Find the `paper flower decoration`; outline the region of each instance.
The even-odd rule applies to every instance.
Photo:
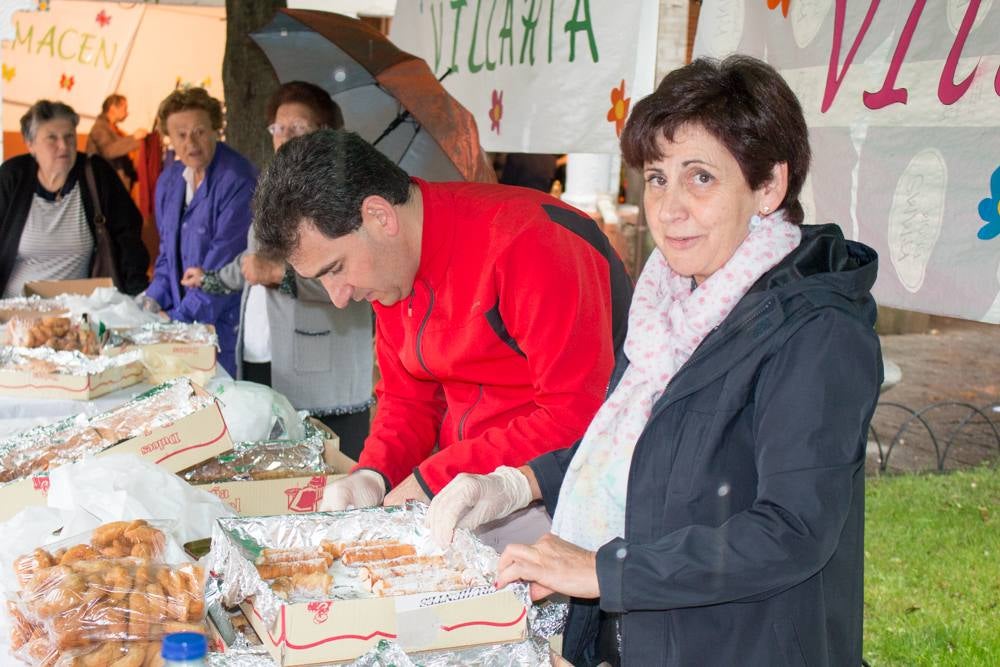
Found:
[[[987,223],[979,229],[977,237],[982,240],[990,240],[1000,235],[1000,166],[993,173],[991,177],[991,196],[981,200],[978,207],[979,216]]]
[[[776,9],[780,5],[781,7],[782,15],[787,18],[790,2],[790,0],[767,0],[768,9],[772,10]]]
[[[10,82],[14,77],[16,73],[16,68],[5,64],[1,64],[0,67],[4,81]]]
[[[625,98],[625,82],[623,78],[618,88],[612,88],[610,93],[611,103],[611,107],[607,114],[607,121],[615,123],[616,136],[620,136],[623,129],[630,105],[630,98]]]
[[[73,76],[69,76],[64,73],[61,76],[59,84],[60,88],[64,88],[68,91],[71,91],[74,85],[75,81]]]
[[[492,92],[492,103],[489,113],[489,117],[491,121],[491,131],[495,131],[499,136],[500,132],[500,123],[503,113],[503,91],[498,91],[494,89]]]
[[[96,15],[95,19],[99,26],[103,28],[110,24],[111,20],[111,16],[107,14],[103,9]]]

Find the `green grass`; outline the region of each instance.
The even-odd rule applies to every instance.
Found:
[[[1000,666],[1000,470],[983,468],[944,474],[893,476],[867,480],[866,513],[864,657],[874,667],[897,666]]]

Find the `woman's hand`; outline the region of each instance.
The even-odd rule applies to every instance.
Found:
[[[600,593],[596,567],[596,553],[582,549],[550,533],[541,538],[533,545],[512,544],[506,548],[500,558],[497,574],[497,586],[502,587],[514,581],[524,581],[531,583],[531,595],[534,600],[556,592],[573,597],[590,599],[599,597]]]
[[[199,288],[202,286],[205,275],[204,270],[200,267],[190,267],[185,270],[181,280],[181,285],[187,288]]]
[[[284,277],[285,271],[284,264],[267,260],[254,253],[246,253],[241,260],[241,268],[245,279],[251,285],[275,286],[280,284]]]

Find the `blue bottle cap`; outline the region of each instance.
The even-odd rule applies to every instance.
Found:
[[[183,661],[204,658],[207,652],[207,643],[203,634],[191,632],[167,634],[162,641],[161,657],[166,660]]]

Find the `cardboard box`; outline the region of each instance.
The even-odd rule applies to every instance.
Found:
[[[145,371],[142,360],[136,360],[116,366],[111,366],[101,372],[84,375],[74,375],[54,373],[38,373],[0,368],[0,394],[29,398],[82,400],[89,400],[142,381]]]
[[[137,346],[143,352],[143,362],[152,383],[160,383],[177,377],[186,376],[198,381],[206,382],[216,374],[217,348],[215,344],[207,343],[189,343],[167,342],[165,343],[141,344]],[[211,325],[206,325],[213,333],[215,328]]]
[[[348,661],[364,654],[384,638],[394,640],[409,652],[518,641],[526,636],[528,608],[509,589],[495,590],[490,586],[461,591],[351,600],[318,601],[282,605],[274,628],[268,629],[251,601],[244,602],[241,607],[266,648],[278,665],[296,666]]]
[[[103,287],[114,287],[113,281],[109,278],[92,278],[88,279],[26,282],[23,289],[25,296],[36,295],[45,298],[52,298],[62,294],[74,294],[88,296],[92,294],[95,289]]]
[[[338,437],[317,420],[312,420],[314,425],[326,433],[324,457],[334,472],[328,475],[303,476],[278,479],[216,482],[212,482],[195,485],[216,495],[242,516],[262,516],[295,513],[314,512],[318,510],[326,484],[349,473],[356,462],[340,452]]]
[[[148,434],[125,440],[102,451],[97,456],[113,453],[133,453],[172,472],[177,472],[233,448],[233,444],[217,402],[212,404],[182,418],[170,425],[155,429]],[[0,521],[5,520],[26,506],[45,505],[49,482],[48,473],[39,473],[0,487]],[[203,388],[194,385],[195,394],[203,396],[209,395]]]

